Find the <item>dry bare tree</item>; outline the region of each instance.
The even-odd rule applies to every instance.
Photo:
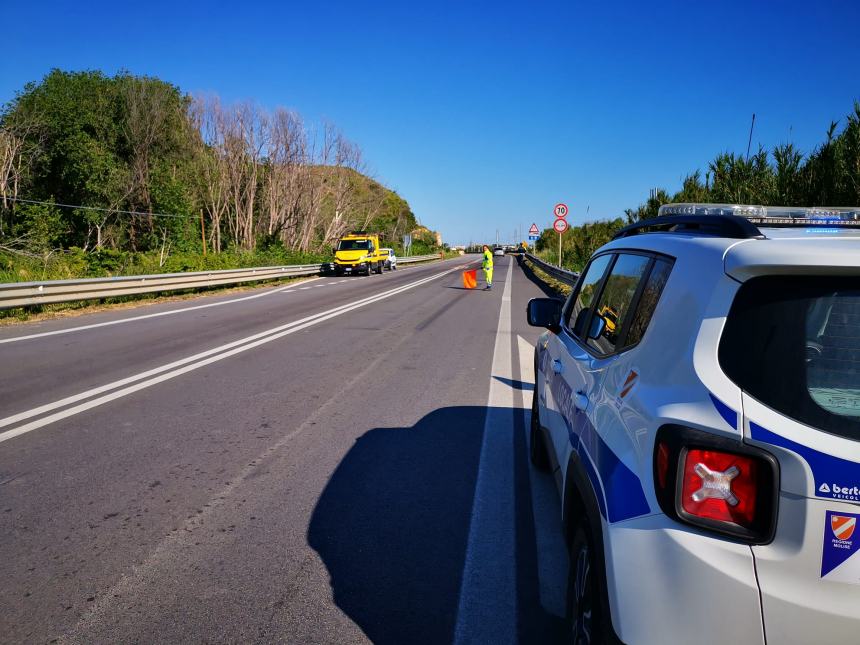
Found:
[[[249,250],[254,248],[256,235],[255,224],[255,203],[263,151],[267,146],[269,130],[269,120],[267,115],[252,104],[244,103],[222,112],[223,146],[219,152],[223,155],[227,173],[227,191],[230,203],[227,222],[234,244],[238,247]]]
[[[266,156],[266,172],[263,184],[263,203],[266,235],[272,238],[281,238],[288,247],[295,236],[302,213],[301,202],[303,187],[303,174],[307,165],[307,141],[303,123],[298,115],[292,112],[278,108],[271,117],[269,143]]]
[[[189,107],[189,119],[200,134],[195,152],[196,162],[200,179],[201,201],[210,221],[209,232],[209,245],[216,254],[222,251],[222,240],[221,236],[222,224],[229,206],[227,171],[224,155],[220,153],[223,148],[223,111],[218,97],[196,97]]]
[[[42,150],[43,138],[37,117],[32,116],[22,121],[19,117],[15,122],[4,124],[0,129],[0,202],[3,212],[9,213],[8,223],[0,212],[0,234],[4,233],[4,227],[12,228],[13,223],[12,207],[18,197],[20,188],[30,169],[37,159]]]

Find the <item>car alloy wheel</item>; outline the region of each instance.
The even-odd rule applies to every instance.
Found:
[[[537,388],[533,389],[533,396],[531,416],[529,441],[530,459],[531,463],[537,470],[546,472],[550,467],[546,444],[541,434]]]
[[[585,521],[581,521],[574,535],[570,552],[570,569],[568,587],[568,615],[572,645],[588,645],[602,642],[597,629],[599,622],[596,609],[598,600],[594,575],[593,554],[587,535],[587,525]]]

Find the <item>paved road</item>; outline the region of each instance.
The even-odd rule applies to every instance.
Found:
[[[319,279],[249,292],[3,328],[0,337],[0,642],[324,642],[337,643],[552,642],[560,636],[566,566],[552,482],[528,467],[525,439],[532,385],[531,348],[538,334],[523,321],[526,299],[542,294],[510,258],[497,258],[495,287],[489,292],[461,289],[462,259],[407,268],[381,276]]]

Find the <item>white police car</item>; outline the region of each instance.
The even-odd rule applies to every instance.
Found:
[[[677,204],[662,207],[658,218],[628,226],[594,254],[567,303],[541,298],[528,303],[529,323],[548,328],[537,343],[530,451],[533,464],[555,474],[572,558],[567,602],[574,642],[679,643],[860,643],[860,406],[860,209],[816,209]]]

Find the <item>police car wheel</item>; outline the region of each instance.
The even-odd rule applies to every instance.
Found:
[[[601,644],[607,642],[601,632],[600,605],[596,582],[597,570],[595,564],[594,551],[589,540],[587,523],[583,518],[577,527],[570,546],[570,566],[568,580],[567,613],[570,630],[570,644],[577,645]]]
[[[550,466],[546,445],[544,441],[540,427],[540,423],[537,393],[535,388],[533,396],[531,415],[529,447],[530,451],[530,461],[535,468],[540,471],[548,471]]]

